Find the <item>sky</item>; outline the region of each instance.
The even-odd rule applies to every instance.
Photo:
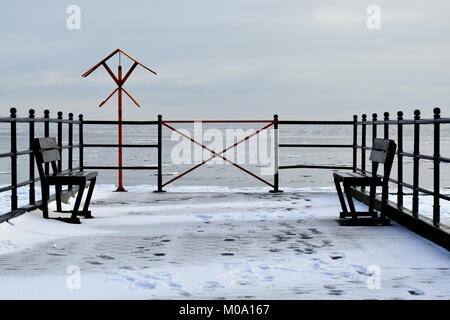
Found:
[[[425,116],[431,117],[433,107],[440,106],[445,116],[450,100],[450,2],[446,0],[412,1],[400,0],[341,0],[337,1],[265,0],[181,0],[103,1],[59,0],[25,1],[0,1],[1,70],[0,103],[3,116],[8,115],[10,107],[16,107],[22,115],[30,108],[35,108],[39,114],[47,107],[54,115],[57,111],[83,113],[86,119],[116,119],[117,101],[114,97],[102,109],[97,106],[114,90],[115,85],[102,67],[87,78],[80,77],[83,73],[115,49],[120,48],[159,74],[154,75],[138,67],[124,86],[143,107],[138,108],[124,96],[124,120],[154,120],[159,113],[166,119],[270,119],[276,112],[282,120],[349,120],[354,115],[403,111],[409,117],[414,109],[420,108]],[[68,29],[67,22],[71,15],[66,11],[71,4],[80,8],[80,29]],[[374,17],[366,11],[372,5],[379,6],[381,29],[368,29],[366,19]],[[117,58],[107,62],[116,71]],[[125,70],[130,64],[124,61]]]

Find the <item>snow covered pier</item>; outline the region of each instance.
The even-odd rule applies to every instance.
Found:
[[[229,299],[449,299],[450,267],[450,252],[396,224],[374,227],[343,227],[336,222],[340,208],[335,191],[328,188],[305,190],[286,189],[282,194],[268,194],[266,189],[225,190],[177,188],[163,194],[155,194],[152,187],[130,187],[129,193],[111,193],[112,187],[100,185],[93,195],[92,210],[95,219],[86,220],[80,225],[72,225],[53,220],[42,219],[40,211],[34,211],[0,225],[0,299]]]

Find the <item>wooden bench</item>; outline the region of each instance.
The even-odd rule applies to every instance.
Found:
[[[371,153],[369,158],[372,162],[372,174],[366,173],[344,172],[336,172],[333,174],[337,192],[341,204],[342,210],[339,218],[344,219],[350,216],[352,223],[356,221],[358,217],[369,217],[374,221],[387,225],[389,221],[386,217],[386,207],[388,199],[388,186],[390,174],[397,145],[393,140],[383,139],[374,139]],[[351,188],[356,186],[370,186],[369,203],[369,208],[368,212],[356,212],[351,193]],[[380,216],[379,218],[374,210],[374,203],[377,186],[382,186],[382,192]],[[377,176],[378,168],[380,163],[384,165],[384,172],[383,177]],[[350,210],[348,212],[340,183],[342,182]]]
[[[43,217],[48,219],[48,203],[50,186],[55,185],[57,212],[67,213],[71,213],[70,219],[59,218],[62,220],[73,223],[80,223],[78,215],[82,215],[86,218],[92,218],[91,212],[88,210],[98,173],[96,172],[61,172],[58,170],[57,161],[61,159],[56,140],[53,136],[48,138],[35,138],[32,145],[33,150],[35,157],[40,178],[42,194],[42,203]],[[75,203],[72,211],[63,211],[61,201],[61,191],[63,185],[73,186],[74,185],[78,186],[79,188]],[[79,211],[80,205],[87,182],[91,182],[84,205],[83,210]],[[50,163],[53,174],[45,175],[44,166],[46,163]]]

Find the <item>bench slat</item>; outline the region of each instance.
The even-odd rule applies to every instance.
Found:
[[[372,150],[371,154],[369,159],[374,162],[382,163],[384,164],[386,160],[387,154],[386,152],[377,150]]]
[[[49,138],[36,138],[35,141],[37,141],[39,149],[53,149],[58,147],[57,145],[56,138],[52,137],[47,137]]]
[[[60,155],[58,150],[56,149],[49,149],[51,150],[46,150],[41,152],[41,155],[44,163],[61,160],[60,159]]]
[[[387,152],[389,149],[390,140],[386,139],[383,139],[375,138],[373,142],[373,149],[381,150]]]

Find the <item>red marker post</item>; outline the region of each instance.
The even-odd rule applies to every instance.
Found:
[[[100,103],[99,107],[102,107],[117,91],[118,95],[118,165],[119,169],[118,174],[118,184],[116,192],[127,192],[123,185],[123,178],[122,167],[123,163],[122,142],[122,92],[124,92],[134,103],[137,107],[140,107],[139,103],[123,88],[123,85],[138,65],[139,65],[153,74],[157,75],[157,73],[139,62],[120,49],[116,49],[109,55],[102,60],[82,75],[82,77],[87,77],[100,66],[103,66],[108,73],[117,85],[118,86],[105,100]],[[119,54],[119,61],[117,78],[106,63],[110,59],[117,54]],[[122,54],[134,62],[133,64],[123,78],[122,74],[121,57]]]

